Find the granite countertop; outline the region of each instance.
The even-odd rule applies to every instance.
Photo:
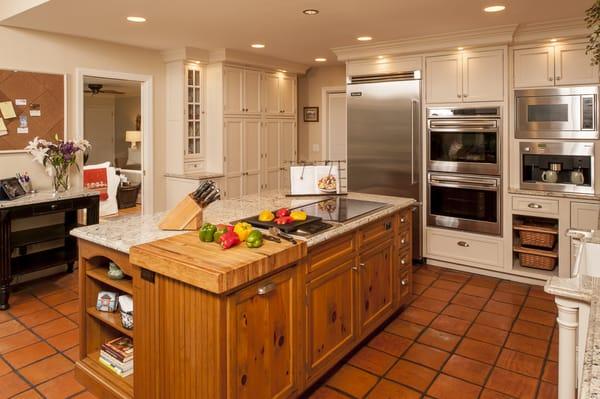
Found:
[[[580,193],[560,192],[547,191],[529,190],[511,187],[507,191],[512,194],[543,197],[566,198],[571,199],[594,200],[600,201],[600,195],[596,194],[584,194]]]
[[[200,180],[211,179],[223,177],[224,175],[223,173],[209,172],[194,172],[192,173],[165,173],[165,177],[177,178],[179,179]]]
[[[590,302],[590,312],[584,357],[582,382],[581,387],[580,398],[600,398],[600,278],[595,277],[583,276],[576,278],[562,278],[554,276],[546,283],[544,290],[550,294],[583,302]]]
[[[96,225],[80,227],[71,231],[73,236],[110,248],[123,252],[128,254],[131,247],[184,233],[186,231],[162,231],[157,226],[163,215],[159,213],[154,215],[131,216],[109,221]],[[262,209],[294,208],[325,199],[324,197],[287,197],[284,192],[276,191],[269,191],[256,195],[246,196],[242,199],[217,201],[209,206],[204,213],[204,220],[215,224],[220,223],[227,223],[258,214]],[[323,232],[305,239],[298,237],[299,240],[306,240],[309,247],[317,244],[354,229],[362,225],[416,203],[415,199],[356,193],[349,193],[347,198],[381,202],[388,204],[388,206],[342,224],[337,225]]]
[[[54,201],[68,199],[81,198],[100,195],[97,191],[81,188],[79,189],[73,189],[63,192],[55,193],[51,191],[42,191],[31,194],[27,194],[14,200],[0,200],[0,208],[8,208]]]

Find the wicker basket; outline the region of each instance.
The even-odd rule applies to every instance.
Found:
[[[557,258],[553,257],[530,253],[521,252],[519,255],[519,261],[521,266],[526,267],[538,269],[552,271],[556,266]]]
[[[123,185],[119,186],[117,193],[117,198],[118,208],[121,209],[135,207],[141,184],[131,184],[129,185]]]
[[[554,248],[557,238],[558,230],[555,224],[532,222],[523,222],[514,226],[515,230],[519,230],[519,237],[521,245],[527,247],[532,247],[550,249]]]

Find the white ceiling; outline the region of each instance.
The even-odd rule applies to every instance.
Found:
[[[333,63],[334,57],[331,48],[356,44],[356,36],[367,35],[374,37],[373,42],[510,24],[538,22],[567,18],[583,17],[585,9],[592,5],[592,0],[365,0],[219,0],[215,1],[197,0],[52,0],[3,21],[6,25],[67,34],[162,50],[186,46],[208,49],[229,48],[267,55],[305,64],[313,64],[314,57],[326,57]],[[489,14],[482,11],[483,7],[492,4],[504,4],[508,7],[504,12]],[[148,22],[141,24],[135,24],[124,21],[130,15],[147,17]],[[315,8],[321,11],[318,16],[305,16],[301,11],[307,8]],[[256,42],[266,43],[266,49],[252,50],[249,45]]]

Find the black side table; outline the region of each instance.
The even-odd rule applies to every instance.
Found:
[[[68,233],[77,226],[77,211],[86,208],[86,224],[97,224],[99,220],[99,196],[97,192],[85,190],[75,190],[61,193],[55,196],[50,193],[41,193],[33,194],[11,201],[0,201],[0,310],[5,310],[9,308],[10,283],[15,275],[30,273],[63,264],[67,265],[69,273],[73,271],[74,263],[77,259],[77,240]],[[64,213],[64,223],[13,232],[10,227],[13,220],[57,213]],[[64,245],[59,247],[28,254],[28,246],[56,240],[64,240]],[[18,249],[18,256],[12,257],[14,249]]]

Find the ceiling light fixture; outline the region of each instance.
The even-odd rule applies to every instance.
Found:
[[[381,59],[385,58],[384,57],[383,55],[380,55],[376,58]]]
[[[358,39],[356,40],[361,41],[371,41],[372,39],[372,37],[368,36],[361,36],[356,38]]]
[[[462,51],[464,50],[464,47],[458,47],[457,50]]]
[[[492,5],[494,6],[489,6],[484,8],[484,11],[489,13],[493,13],[503,11],[507,8],[503,5]]]
[[[558,39],[554,38],[549,41],[553,43],[554,43],[558,41]]]
[[[318,57],[319,58],[315,58],[314,61],[319,62],[326,62],[327,60],[326,58]]]
[[[252,48],[259,49],[265,48],[265,45],[260,43],[255,43],[251,45]]]
[[[127,19],[127,21],[137,23],[141,23],[146,22],[146,18],[137,16],[129,16],[125,19]]]
[[[284,69],[278,69],[278,71],[282,73],[286,73],[288,71]]]
[[[306,9],[302,11],[305,15],[315,15],[319,14],[319,10],[315,9]]]

